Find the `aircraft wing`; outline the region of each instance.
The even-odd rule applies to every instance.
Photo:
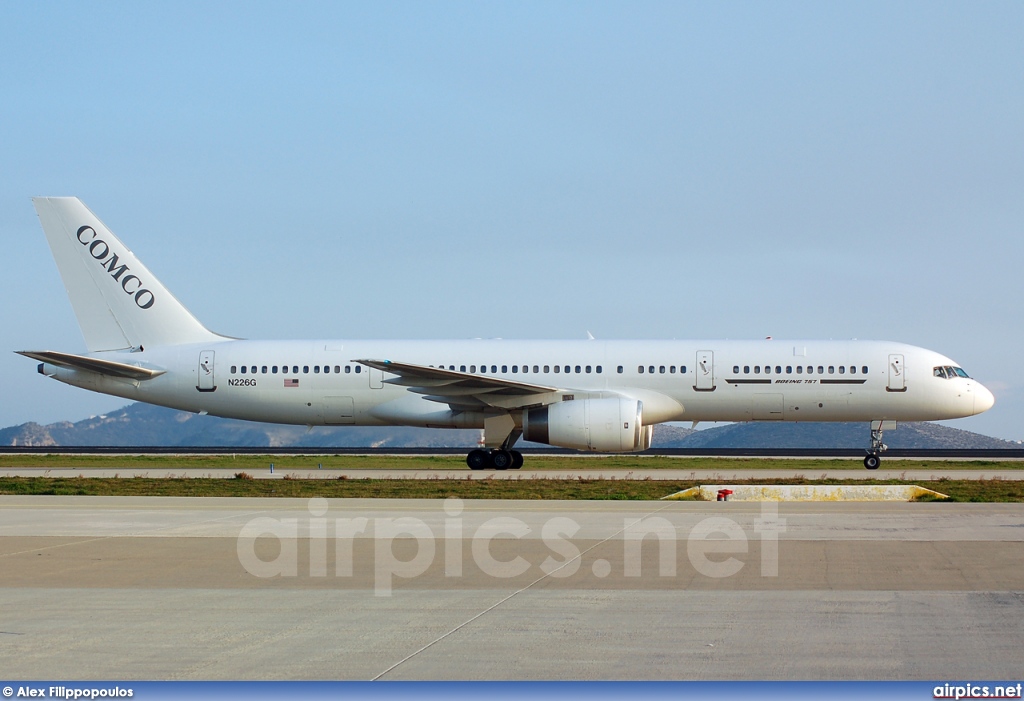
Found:
[[[426,399],[448,405],[454,410],[471,410],[489,406],[511,409],[548,404],[560,400],[557,387],[425,366],[386,360],[361,359],[353,361],[396,376],[384,381],[390,384],[408,387],[409,391],[424,395]]]
[[[19,354],[48,364],[110,376],[135,380],[148,380],[163,374],[165,370],[154,370],[124,363],[73,354],[51,351],[15,351]]]

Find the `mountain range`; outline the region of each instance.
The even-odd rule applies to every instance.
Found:
[[[340,447],[472,447],[478,444],[481,432],[477,430],[454,430],[399,427],[316,427],[264,424],[201,415],[135,402],[113,412],[75,422],[61,422],[45,425],[31,423],[0,429],[0,445],[12,446],[225,447],[323,448]],[[670,424],[656,425],[653,440],[654,448],[865,448],[869,442],[867,423],[812,423],[754,422],[723,425],[701,430]],[[941,425],[928,423],[900,423],[898,430],[886,432],[886,443],[893,448],[972,449],[1020,449],[1020,444]],[[516,447],[543,447],[521,441]]]

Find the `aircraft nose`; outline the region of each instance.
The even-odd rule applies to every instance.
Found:
[[[994,394],[989,390],[978,382],[974,395],[974,414],[980,414],[992,408],[994,404]]]

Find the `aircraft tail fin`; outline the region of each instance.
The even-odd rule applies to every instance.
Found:
[[[209,342],[224,339],[205,328],[159,281],[142,263],[77,197],[41,197],[32,199],[68,294],[89,351],[138,349],[146,345],[151,346]]]

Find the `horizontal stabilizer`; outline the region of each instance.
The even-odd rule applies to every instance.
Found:
[[[118,362],[73,354],[51,351],[16,351],[18,354],[56,366],[86,371],[108,376],[137,380],[148,380],[163,374],[165,370],[154,370]]]

